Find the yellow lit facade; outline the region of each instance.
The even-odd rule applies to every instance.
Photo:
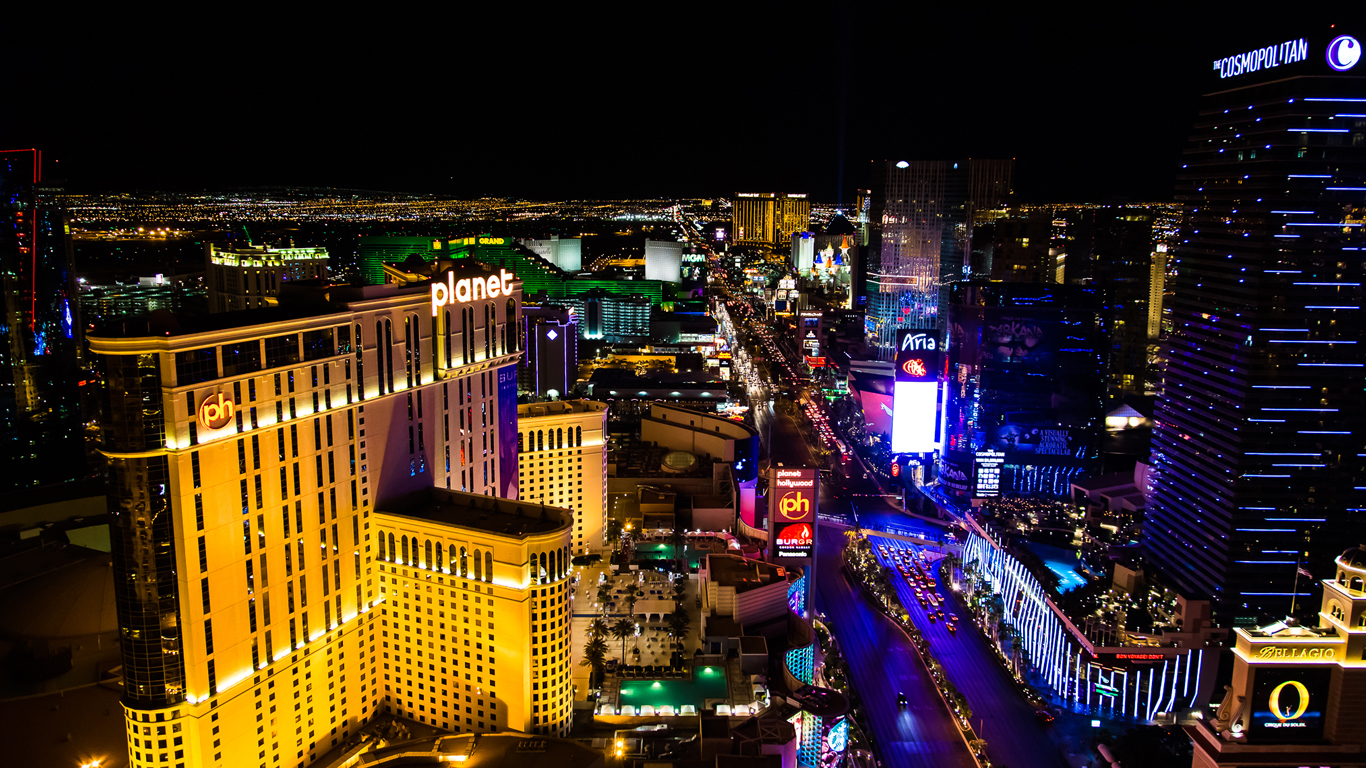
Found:
[[[263,323],[229,328],[230,314],[186,320],[186,327],[154,321],[140,334],[89,338],[102,383],[100,429],[107,470],[116,597],[121,633],[129,764],[135,768],[205,766],[306,766],[342,741],[379,710],[383,628],[377,611],[393,581],[379,582],[375,557],[378,504],[438,488],[460,489],[484,496],[516,496],[515,369],[522,288],[515,279],[496,295],[441,307],[435,316],[428,286],[321,287],[300,303],[274,308]],[[484,266],[468,261],[455,274],[497,282]],[[506,638],[525,649],[514,621]]]
[[[284,284],[293,281],[327,278],[328,252],[322,247],[286,248],[253,247],[221,249],[211,243],[205,243],[205,279],[208,290],[209,312],[223,312],[271,306]]]
[[[538,734],[566,736],[571,725],[569,574],[571,515],[567,510],[435,489],[430,501],[399,513],[382,510],[375,520],[382,539],[378,544],[378,586],[386,601],[380,608],[380,653],[375,674],[384,710],[451,731],[484,733],[512,729]]]
[[[733,203],[731,236],[734,242],[742,244],[773,244],[776,239],[776,196],[772,193],[738,193]]]
[[[573,514],[572,548],[574,554],[601,553],[605,548],[607,468],[604,446],[608,405],[599,402],[580,400],[527,404],[518,406],[518,459],[519,499],[570,509]]]

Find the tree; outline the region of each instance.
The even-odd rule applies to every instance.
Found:
[[[588,630],[590,638],[604,638],[609,634],[610,629],[608,624],[602,617],[593,619]]]
[[[614,518],[608,520],[607,531],[607,538],[614,549],[618,548],[623,528],[620,520]]]
[[[668,535],[667,541],[674,549],[675,560],[682,561],[682,556],[679,549],[686,543],[686,536],[683,530],[674,527]],[[686,570],[680,566],[679,571]]]
[[[635,634],[636,626],[633,622],[624,618],[615,622],[611,627],[611,635],[622,642],[622,647],[621,660],[624,665],[626,662],[626,650],[625,643],[627,638]]]
[[[690,622],[690,618],[686,610],[680,604],[669,614],[667,619],[671,630],[674,636],[680,640],[684,637],[688,629]]]
[[[590,682],[590,686],[595,688],[600,686],[604,673],[608,649],[605,640],[599,636],[595,636],[584,646],[582,666],[590,667],[593,678]]]
[[[601,608],[600,612],[605,614],[607,604],[611,599],[612,596],[610,587],[605,584],[598,586],[597,595]]]

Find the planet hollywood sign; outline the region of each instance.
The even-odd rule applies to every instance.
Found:
[[[476,300],[496,298],[501,295],[512,295],[512,282],[518,278],[502,268],[499,275],[491,275],[486,278],[464,278],[457,281],[452,270],[446,273],[446,283],[435,282],[431,283],[431,296],[432,316],[436,317],[440,308],[453,303],[465,303]]]

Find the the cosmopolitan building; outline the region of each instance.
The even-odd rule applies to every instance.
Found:
[[[515,387],[521,285],[512,274],[464,260],[436,271],[434,280],[401,286],[339,287],[317,283],[286,288],[275,308],[105,328],[89,340],[103,384],[100,418],[108,491],[131,766],[309,765],[383,707],[453,730],[557,729],[561,710],[540,662],[528,639],[530,589],[563,590],[558,574],[542,586],[539,558],[569,546],[567,523],[497,526],[517,505],[478,498],[434,491],[444,488],[484,497],[515,498],[517,486]],[[500,612],[498,638],[469,638],[490,645],[499,681],[466,681],[464,620],[460,623],[460,668],[455,668],[456,631],[423,625],[426,680],[417,686],[416,605],[420,582],[423,619],[436,621],[434,599],[461,604],[482,585],[482,610]],[[467,582],[460,551],[486,555]],[[428,539],[457,554],[442,563],[424,551]],[[403,537],[423,541],[422,556],[402,548]],[[402,566],[374,573],[381,556]],[[442,672],[442,642],[452,660]],[[523,684],[536,666],[536,686]]]
[[[1365,376],[1361,250],[1366,243],[1366,79],[1358,57],[1366,32],[1340,28],[1289,40],[1269,37],[1241,51],[1215,51],[1214,68],[1203,68],[1210,84],[1179,167],[1178,197],[1187,210],[1174,254],[1178,274],[1171,308],[1172,331],[1166,345],[1167,366],[1156,409],[1145,545],[1153,559],[1184,589],[1214,599],[1220,620],[1246,625],[1263,612],[1284,617],[1297,591],[1302,610],[1317,604],[1318,584],[1296,572],[1328,561],[1342,548],[1342,533],[1366,530],[1366,465],[1361,442],[1366,438]]]

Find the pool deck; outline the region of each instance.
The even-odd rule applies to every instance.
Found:
[[[668,702],[674,709],[674,716],[679,716],[683,703],[694,706],[694,714],[703,714],[706,709],[721,702],[732,711],[740,710],[748,716],[752,705],[757,704],[750,678],[740,670],[738,659],[723,660],[719,657],[706,657],[704,661],[698,661],[695,670],[706,667],[725,668],[726,697],[704,697],[696,701],[680,702]],[[611,712],[622,712],[622,706],[641,707],[648,704],[642,702],[623,701],[621,690],[623,684],[656,682],[655,678],[625,678],[609,674],[603,685],[601,698],[598,703],[598,708],[609,707]],[[695,673],[690,673],[683,678],[661,678],[656,681],[672,687],[682,687],[677,684],[695,685],[700,689],[701,685],[695,683]],[[640,716],[640,708],[619,716]],[[669,716],[659,714],[657,708],[653,716]],[[650,702],[651,707],[658,706]]]

